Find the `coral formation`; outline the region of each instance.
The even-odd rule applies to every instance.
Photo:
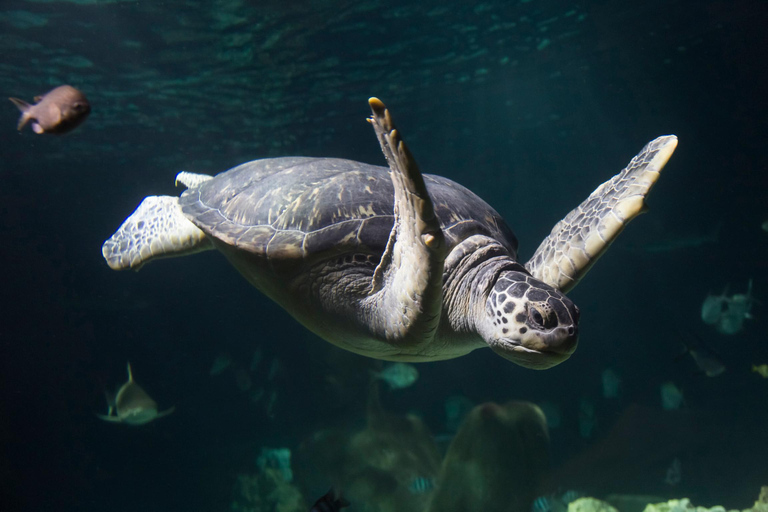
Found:
[[[644,512],[739,512],[737,509],[726,511],[725,507],[718,505],[708,508],[700,506],[694,506],[687,497],[678,500],[674,499],[669,501],[655,504],[649,504],[645,507]],[[745,509],[741,512],[768,512],[768,486],[762,486],[758,499],[754,504],[753,508],[749,509]]]
[[[291,467],[291,451],[287,448],[272,448],[262,447],[261,452],[257,460],[257,466],[262,470],[266,468],[271,468],[279,471],[283,480],[290,483],[293,479],[293,473]]]
[[[606,502],[590,497],[582,497],[568,504],[568,512],[618,512],[618,510]]]
[[[644,512],[725,512],[725,508],[721,506],[715,506],[711,508],[693,506],[688,498],[684,498],[680,499],[675,499],[660,503],[647,505]]]
[[[647,504],[644,508],[643,512],[740,512],[736,509],[727,511],[723,506],[717,505],[710,508],[699,506],[694,506],[688,498],[674,499],[665,502],[647,503],[647,499],[651,499],[651,496],[624,496],[614,495],[603,501],[592,498],[581,498],[569,504],[567,512],[619,512],[631,512],[630,508],[645,500]],[[742,512],[768,512],[768,486],[762,486],[760,495],[753,508],[743,510]],[[607,502],[620,503],[628,507],[615,508]]]
[[[308,508],[299,489],[284,479],[280,469],[266,467],[257,474],[239,474],[235,492],[235,497],[232,504],[232,510],[236,512],[306,512]]]
[[[758,499],[754,504],[753,509],[752,507],[752,512],[768,512],[768,486],[762,486]]]

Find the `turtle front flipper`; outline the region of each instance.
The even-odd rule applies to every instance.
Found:
[[[369,295],[363,302],[363,313],[374,333],[397,345],[413,349],[432,340],[439,323],[442,306],[442,283],[443,265],[446,255],[446,242],[420,170],[393,123],[389,112],[380,100],[372,97],[369,101],[372,111],[370,120],[391,169],[390,176],[394,186],[394,224],[384,252],[374,274]]]
[[[155,258],[180,256],[213,248],[205,234],[184,216],[179,206],[177,197],[165,196],[150,196],[145,198],[133,214],[127,218],[114,235],[103,243],[102,253],[109,266],[114,270],[132,269],[137,270],[146,262]]]
[[[525,265],[528,271],[536,278],[560,290],[565,293],[574,287],[632,219],[645,210],[645,197],[657,180],[660,172],[671,156],[677,145],[677,136],[661,136],[647,144],[638,155],[633,158],[627,167],[611,179],[600,186],[582,203],[554,226],[549,236],[542,242],[533,256]]]

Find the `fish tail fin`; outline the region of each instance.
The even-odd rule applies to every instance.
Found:
[[[175,406],[173,406],[168,409],[164,411],[158,413],[155,419],[157,419],[161,417],[166,416],[174,412],[175,410]]]
[[[131,367],[130,362],[127,362],[127,366],[128,380],[130,382],[134,382],[132,374],[132,370]]]
[[[97,417],[105,421],[116,423],[119,423],[123,421],[119,418],[120,417],[110,415],[106,415],[96,414]]]
[[[9,99],[22,113],[19,122],[17,126],[17,130],[21,131],[32,118],[29,113],[31,106],[30,104],[20,99],[11,97]]]
[[[25,112],[31,108],[30,104],[20,99],[12,97],[10,97],[9,100],[14,103],[21,112]]]
[[[105,397],[107,402],[108,408],[107,416],[112,416],[115,408],[116,399],[116,395],[106,390],[104,390]]]

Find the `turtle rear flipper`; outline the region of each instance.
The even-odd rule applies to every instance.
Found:
[[[146,262],[157,258],[179,256],[212,249],[212,244],[205,234],[184,216],[178,203],[178,198],[169,196],[150,196],[145,198],[133,214],[127,218],[114,235],[103,243],[102,253],[111,269],[120,270],[129,268],[137,270]]]
[[[525,266],[534,277],[558,289],[564,293],[573,288],[609,246],[628,223],[645,209],[645,197],[657,180],[660,172],[671,156],[677,145],[677,136],[670,135],[660,137],[648,143],[624,170],[600,186],[582,203],[554,226],[552,231]]]

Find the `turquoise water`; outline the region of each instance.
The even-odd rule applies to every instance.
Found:
[[[766,427],[768,382],[750,368],[768,363],[766,310],[768,257],[765,138],[768,105],[763,84],[768,10],[761,1],[570,2],[535,0],[516,2],[252,2],[229,0],[182,2],[5,0],[0,7],[0,88],[6,97],[31,98],[65,82],[81,89],[91,101],[92,113],[82,126],[62,137],[15,131],[19,111],[6,101],[0,125],[1,220],[5,300],[0,345],[0,510],[273,510],[275,503],[257,506],[257,494],[276,484],[298,510],[306,510],[333,485],[342,489],[356,511],[388,510],[385,497],[399,510],[421,510],[440,486],[440,464],[466,412],[478,404],[516,400],[537,403],[550,417],[548,454],[530,456],[544,467],[530,483],[540,497],[572,490],[600,498],[616,493],[690,499],[697,505],[747,509],[768,482]],[[368,381],[381,363],[342,351],[311,334],[250,286],[215,252],[150,264],[139,272],[113,273],[102,259],[100,246],[147,194],[177,194],[173,179],[180,170],[214,174],[255,158],[295,155],[338,157],[386,165],[366,118],[371,95],[387,103],[422,170],[460,182],[490,203],[515,230],[525,262],[556,222],[658,135],[677,134],[680,144],[648,199],[649,212],[634,221],[570,296],[581,310],[580,347],[568,361],[543,373],[521,368],[484,349],[454,360],[418,364],[418,380],[401,390],[384,385],[372,420]],[[104,393],[124,384],[129,360],[136,380],[169,416],[136,428],[102,422],[94,415],[108,412]],[[708,293],[744,294],[751,278],[756,301],[740,332],[727,336],[701,320],[701,307]],[[712,347],[727,369],[718,377],[705,377],[681,347],[693,339]],[[477,455],[479,465],[517,482],[523,454],[490,461]],[[282,484],[288,476],[264,449],[289,448],[291,487]],[[670,381],[683,396],[676,409],[664,410],[660,389]],[[505,429],[474,436],[510,449],[534,443],[506,443]],[[605,397],[602,376],[609,368],[620,382],[616,396]],[[477,498],[464,505],[456,496],[449,510],[488,506]],[[497,504],[499,510],[529,510],[527,503]],[[375,457],[390,453],[391,468]],[[667,478],[678,460],[679,477]]]

